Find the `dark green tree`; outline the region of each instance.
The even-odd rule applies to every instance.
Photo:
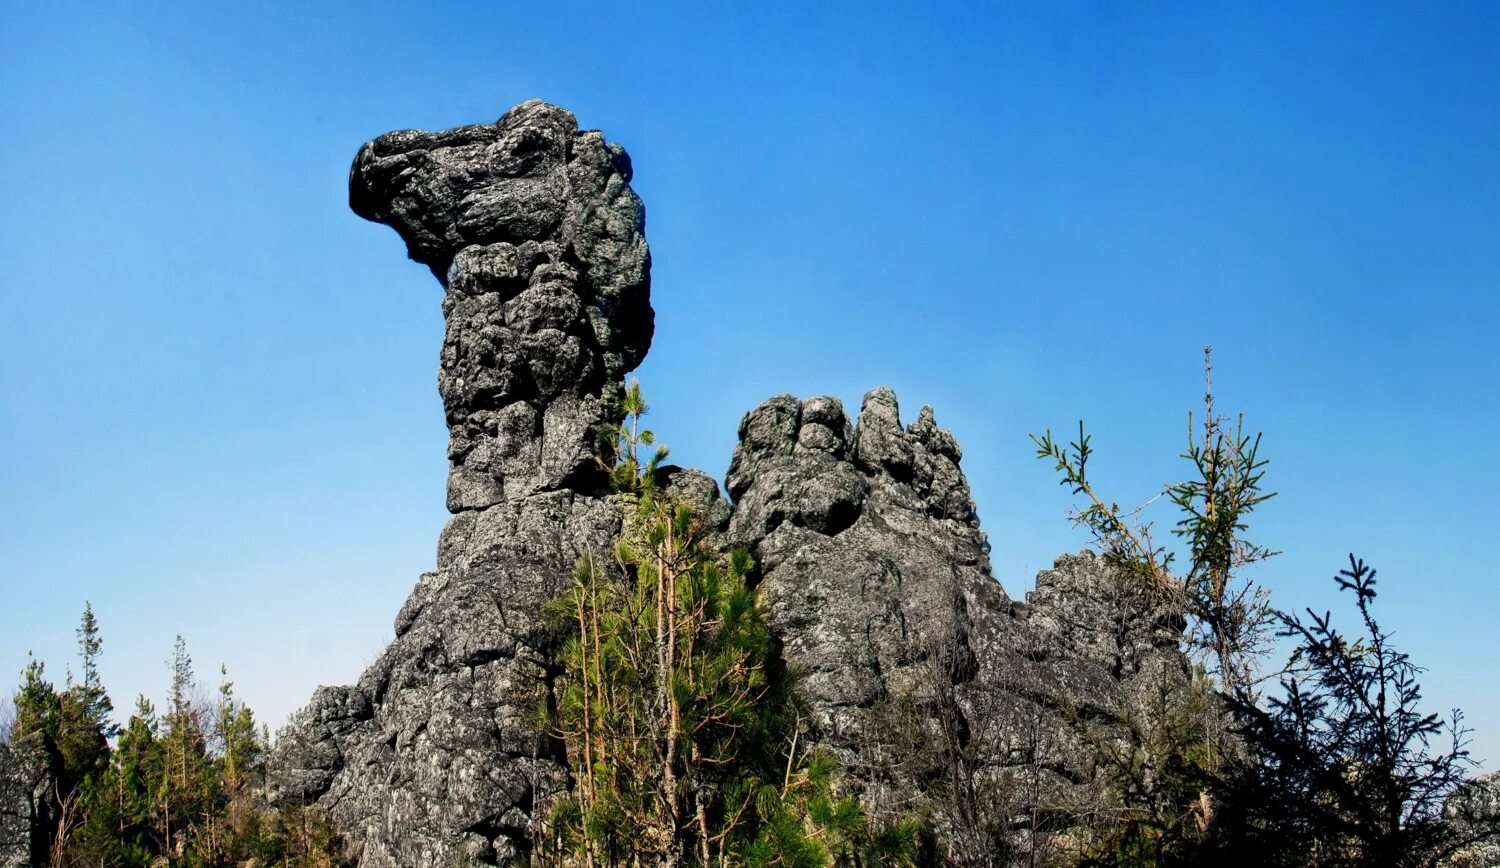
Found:
[[[157,830],[167,856],[181,858],[196,857],[203,844],[197,834],[208,828],[213,816],[218,784],[208,753],[208,740],[203,711],[194,701],[195,681],[192,661],[182,635],[177,635],[169,664],[172,672],[170,699],[157,745],[156,759],[159,764],[153,782]]]
[[[218,702],[214,716],[214,738],[220,759],[224,781],[234,790],[238,790],[248,783],[259,769],[266,751],[252,710],[235,696],[232,682],[228,680],[227,668],[222,666]]]
[[[1342,591],[1352,593],[1361,628],[1350,636],[1333,625],[1331,613],[1280,614],[1281,634],[1295,642],[1291,665],[1280,681],[1281,691],[1263,706],[1242,697],[1232,700],[1250,751],[1225,774],[1220,800],[1225,817],[1210,861],[1222,864],[1253,852],[1254,864],[1273,866],[1433,866],[1467,845],[1500,837],[1500,817],[1465,817],[1462,824],[1443,809],[1468,783],[1475,764],[1469,755],[1460,711],[1445,718],[1421,708],[1420,667],[1396,648],[1373,614],[1377,572],[1351,554],[1349,565],[1334,578]]]
[[[142,866],[151,863],[152,854],[161,851],[163,842],[154,827],[155,812],[154,793],[162,772],[161,748],[158,742],[159,724],[154,707],[144,696],[138,696],[135,709],[118,737],[110,766],[85,806],[86,818],[82,834],[82,855],[88,854],[87,863],[117,866]]]
[[[110,763],[109,739],[118,731],[110,719],[113,705],[99,678],[98,662],[102,646],[97,623],[91,605],[86,604],[77,633],[82,681],[75,683],[70,673],[61,691],[46,679],[42,661],[31,660],[22,675],[21,686],[15,698],[16,716],[12,736],[31,741],[45,758],[47,790],[42,799],[44,816],[38,832],[39,848],[45,851],[49,860],[56,861],[67,851],[68,843],[82,824],[86,804],[92,797]]]
[[[77,636],[82,680],[75,687],[78,693],[78,702],[89,725],[107,738],[113,738],[119,735],[119,728],[111,719],[114,710],[112,701],[103,685],[98,666],[103,644],[97,620],[90,603],[86,602],[77,632]]]

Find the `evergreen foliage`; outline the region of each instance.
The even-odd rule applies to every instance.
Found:
[[[1095,452],[1081,420],[1078,439],[1067,443],[1054,439],[1050,430],[1032,438],[1039,458],[1053,461],[1061,483],[1085,501],[1073,514],[1074,523],[1087,529],[1106,557],[1129,578],[1139,581],[1143,589],[1174,599],[1191,622],[1195,647],[1204,652],[1223,690],[1236,695],[1252,695],[1258,679],[1257,662],[1265,651],[1275,618],[1267,592],[1244,574],[1246,569],[1278,554],[1245,538],[1249,517],[1258,506],[1276,495],[1262,486],[1268,461],[1260,455],[1261,434],[1245,434],[1242,416],[1233,427],[1215,413],[1212,385],[1211,348],[1205,347],[1205,393],[1200,440],[1191,412],[1188,417],[1187,445],[1181,457],[1192,466],[1193,476],[1167,486],[1141,506],[1128,512],[1116,502],[1103,500],[1088,474],[1088,462]],[[1171,533],[1186,542],[1185,568],[1177,571],[1178,553],[1154,541],[1151,522],[1142,520],[1143,509],[1163,495],[1181,511]]]
[[[1098,743],[1121,810],[1086,863],[1115,865],[1430,866],[1473,843],[1500,839],[1500,816],[1455,816],[1474,765],[1468,755],[1459,711],[1446,720],[1420,710],[1419,668],[1395,648],[1372,614],[1376,573],[1354,557],[1336,582],[1353,595],[1365,634],[1354,640],[1333,627],[1331,615],[1307,612],[1307,620],[1272,608],[1268,593],[1243,572],[1277,553],[1245,538],[1249,514],[1275,494],[1263,488],[1266,460],[1260,455],[1260,435],[1245,434],[1242,420],[1232,428],[1214,413],[1208,348],[1202,438],[1196,439],[1190,414],[1188,446],[1182,456],[1193,467],[1193,476],[1160,492],[1181,512],[1172,532],[1186,543],[1186,568],[1178,572],[1176,554],[1153,542],[1150,523],[1099,496],[1087,472],[1093,448],[1081,422],[1078,439],[1065,445],[1047,433],[1034,439],[1039,457],[1053,461],[1063,483],[1085,502],[1072,518],[1087,530],[1127,583],[1179,605],[1216,680],[1217,692],[1200,675],[1186,695],[1166,696],[1140,720],[1126,720],[1130,737],[1121,744]],[[1275,634],[1297,643],[1289,664],[1279,672],[1280,695],[1262,698],[1260,667]]]
[[[1263,487],[1267,459],[1260,455],[1260,435],[1246,435],[1242,418],[1232,426],[1215,413],[1210,348],[1204,347],[1205,392],[1201,429],[1188,414],[1187,445],[1181,457],[1191,465],[1192,476],[1167,486],[1140,507],[1129,511],[1099,495],[1088,472],[1094,448],[1081,420],[1077,439],[1065,444],[1047,433],[1032,436],[1039,458],[1052,461],[1063,485],[1084,502],[1072,515],[1074,523],[1087,529],[1107,561],[1116,568],[1128,591],[1157,601],[1178,613],[1189,630],[1190,645],[1204,665],[1191,689],[1180,695],[1163,694],[1151,708],[1121,721],[1130,736],[1122,746],[1097,739],[1119,813],[1102,831],[1105,844],[1093,860],[1102,864],[1179,864],[1191,857],[1214,821],[1215,805],[1209,789],[1214,775],[1242,748],[1228,733],[1228,709],[1203,674],[1213,676],[1219,691],[1254,704],[1261,660],[1268,647],[1275,614],[1266,591],[1244,573],[1277,553],[1245,538],[1250,514],[1274,495]],[[1152,523],[1141,516],[1148,505],[1163,497],[1180,511],[1171,533],[1185,543],[1183,552],[1172,551],[1154,539]]]
[[[325,818],[310,810],[275,810],[266,804],[260,790],[269,738],[224,678],[215,707],[207,708],[195,698],[197,687],[186,643],[178,635],[169,664],[172,673],[167,707],[162,714],[142,695],[123,728],[111,720],[113,705],[98,673],[103,644],[93,607],[86,605],[78,631],[80,681],[69,678],[61,690],[47,680],[43,663],[33,659],[24,670],[14,700],[16,715],[10,738],[39,747],[47,789],[38,808],[42,827],[33,843],[33,863],[58,868],[131,868],[135,866],[329,866],[347,864],[339,841]]]
[[[1330,613],[1281,614],[1282,635],[1295,641],[1291,668],[1280,680],[1281,691],[1264,705],[1231,697],[1250,751],[1221,781],[1221,800],[1226,812],[1223,853],[1256,853],[1255,864],[1297,866],[1429,866],[1467,845],[1500,834],[1500,818],[1471,818],[1459,825],[1443,809],[1464,786],[1475,764],[1468,754],[1461,713],[1455,710],[1447,719],[1421,709],[1420,668],[1391,644],[1391,636],[1375,619],[1376,571],[1351,554],[1349,566],[1334,577],[1341,590],[1353,594],[1362,629],[1353,637],[1334,626]]]
[[[753,563],[743,551],[719,552],[695,511],[660,488],[657,473],[667,450],[659,447],[643,462],[642,448],[655,446],[654,433],[639,426],[647,407],[637,382],[626,391],[626,422],[604,432],[605,455],[601,458],[623,510],[623,528],[609,559],[593,552],[580,560],[571,591],[551,606],[554,618],[572,631],[561,651],[555,718],[545,723],[565,746],[575,784],[571,795],[553,808],[543,847],[544,859],[587,865],[843,865],[873,846],[899,857],[902,828],[872,835],[856,798],[834,795],[834,765],[828,756],[799,747],[798,717],[789,678],[780,666],[748,577]]]
[[[873,707],[868,737],[895,760],[886,773],[920,779],[931,802],[918,817],[848,789],[834,754],[816,746],[759,604],[749,554],[725,549],[700,515],[664,488],[666,451],[639,422],[648,408],[635,381],[624,395],[625,422],[602,430],[600,468],[622,513],[613,549],[580,558],[569,590],[548,606],[559,635],[551,701],[539,708],[540,725],[559,745],[570,769],[570,791],[550,805],[532,864],[604,866],[892,866],[1067,865],[1434,866],[1476,843],[1500,841],[1500,817],[1465,797],[1473,768],[1460,713],[1443,718],[1421,708],[1420,670],[1375,619],[1376,572],[1354,556],[1335,580],[1352,598],[1362,626],[1355,636],[1336,628],[1330,613],[1279,613],[1244,571],[1275,553],[1243,538],[1250,514],[1268,499],[1258,439],[1215,416],[1210,388],[1200,438],[1189,416],[1189,479],[1160,493],[1178,509],[1179,554],[1153,543],[1150,524],[1099,496],[1088,473],[1093,448],[1082,426],[1071,444],[1035,436],[1039,456],[1050,459],[1083,506],[1075,515],[1117,569],[1122,613],[1141,595],[1176,608],[1202,655],[1190,679],[1162,677],[1157,691],[1119,712],[1079,714],[1069,730],[1098,762],[1097,780],[1074,782],[1084,801],[1064,803],[1043,782],[1042,706],[1030,721],[976,698],[972,718],[956,713],[953,637],[929,637],[932,678]],[[99,672],[103,641],[93,606],[86,604],[77,630],[78,664],[58,687],[34,658],[24,668],[3,736],[45,764],[32,861],[46,866],[337,866],[351,864],[329,820],[313,809],[272,809],[262,793],[270,739],[221,666],[218,693],[203,700],[183,637],[172,648],[167,699],[160,710],[141,695],[122,727]],[[1261,696],[1259,674],[1273,626],[1296,647],[1273,696]],[[999,775],[985,773],[975,746],[980,737],[1010,745],[1017,764]],[[1035,684],[1015,683],[1016,695],[1035,695]]]

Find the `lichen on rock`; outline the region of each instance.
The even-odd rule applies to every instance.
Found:
[[[559,108],[534,100],[511,110],[495,123],[436,133],[405,131],[383,135],[360,149],[351,174],[351,206],[360,215],[396,228],[414,259],[431,267],[444,286],[445,329],[438,384],[450,429],[448,507],[455,514],[441,535],[436,571],[424,575],[396,619],[396,638],[355,686],[320,688],[282,734],[270,763],[270,793],[281,803],[317,802],[349,836],[365,866],[447,865],[457,857],[479,864],[508,864],[526,857],[538,814],[566,783],[557,745],[534,725],[534,710],[548,690],[556,638],[542,611],[585,551],[607,549],[620,524],[618,510],[604,499],[607,481],[594,460],[597,426],[620,419],[621,380],[643,357],[653,334],[643,207],[629,185],[631,170],[627,154]]]
[[[42,863],[46,854],[47,843],[44,831],[51,825],[49,792],[53,785],[45,752],[38,738],[32,736],[19,738],[8,744],[0,743],[0,868],[25,868]]]
[[[569,785],[561,744],[533,724],[536,708],[548,704],[560,638],[543,613],[584,553],[609,550],[622,522],[595,457],[598,426],[621,420],[622,378],[642,361],[653,335],[643,211],[626,153],[558,107],[532,100],[491,123],[436,133],[405,131],[383,135],[361,148],[350,176],[350,204],[360,216],[392,226],[445,287],[439,385],[450,433],[448,507],[454,513],[439,540],[436,570],[423,575],[395,619],[396,638],[354,686],[321,687],[281,734],[269,764],[269,790],[279,803],[315,803],[331,815],[367,867],[526,863],[545,809]],[[915,696],[917,737],[936,727],[962,742],[974,775],[1003,783],[1023,731],[1046,728],[1051,786],[1088,787],[1093,772],[1078,756],[1066,719],[1087,707],[1106,719],[1128,708],[1140,673],[1185,673],[1172,625],[1148,614],[1119,628],[1120,582],[1100,560],[1062,558],[1024,603],[1010,598],[993,576],[957,442],[926,407],[904,427],[894,392],[871,390],[853,422],[837,398],[774,397],[744,416],[722,498],[713,479],[697,471],[663,468],[662,483],[699,508],[722,543],[748,548],[758,563],[759,592],[782,655],[795,672],[810,715],[809,736],[839,754],[850,783],[873,803],[909,807],[923,799],[918,780],[900,780],[892,743],[878,731],[895,700]]]

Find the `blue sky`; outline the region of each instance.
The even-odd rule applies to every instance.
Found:
[[[680,462],[723,473],[741,414],[772,393],[838,394],[852,410],[873,385],[895,386],[909,420],[924,403],[959,437],[1000,581],[1018,595],[1054,556],[1082,545],[1049,467],[1033,458],[1027,433],[1090,421],[1100,484],[1129,504],[1179,476],[1186,413],[1200,397],[1200,347],[1215,346],[1217,400],[1264,432],[1274,499],[1255,523],[1255,538],[1286,553],[1259,572],[1283,607],[1344,608],[1329,579],[1353,550],[1381,569],[1380,614],[1421,665],[1434,708],[1464,707],[1486,765],[1500,767],[1500,696],[1493,689],[1500,593],[1493,554],[1500,403],[1493,334],[1500,321],[1499,13],[1493,4],[968,4],[604,5],[474,3],[40,4],[0,3],[0,627],[0,674],[18,672],[31,649],[62,673],[84,599],[93,601],[105,633],[104,677],[121,708],[138,692],[163,695],[173,634],[183,633],[206,681],[223,662],[250,703],[275,726],[321,683],[351,682],[390,637],[392,619],[421,570],[431,568],[443,511],[445,433],[436,389],[440,288],[389,231],[346,210],[347,166],[360,143],[389,129],[485,122],[531,96],[563,104],[633,153],[653,251],[657,341],[639,374],[656,407],[652,424]]]

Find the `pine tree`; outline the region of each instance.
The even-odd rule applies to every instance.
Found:
[[[124,866],[145,865],[150,862],[154,844],[160,842],[154,833],[155,807],[153,793],[162,775],[161,749],[158,743],[159,723],[154,706],[143,696],[137,696],[135,709],[118,738],[109,768],[88,807],[88,825],[85,830],[93,850],[103,850],[113,855],[104,863]]]
[[[60,715],[60,704],[57,692],[45,676],[45,663],[28,655],[28,662],[22,673],[20,686],[14,697],[15,716],[12,737],[17,740],[29,737],[41,740],[45,743],[55,742]]]
[[[170,664],[172,675],[169,708],[165,718],[165,728],[160,740],[162,765],[155,789],[159,830],[168,855],[183,857],[199,844],[194,833],[208,825],[213,815],[213,802],[218,783],[213,774],[207,752],[208,746],[202,711],[193,702],[192,695],[195,685],[192,663],[183,636],[177,635]]]
[[[225,783],[233,790],[239,790],[259,765],[265,751],[252,710],[237,698],[227,675],[227,667],[221,667],[221,682],[214,720],[214,733]]]
[[[58,698],[59,718],[56,737],[63,773],[61,783],[65,793],[70,793],[97,779],[108,768],[109,756],[108,740],[118,734],[118,728],[109,717],[113,711],[112,702],[102,684],[98,669],[98,663],[102,647],[97,621],[90,605],[86,603],[77,632],[82,681],[70,684]]]
[[[782,670],[748,578],[753,565],[745,552],[719,552],[693,509],[659,488],[658,468],[667,451],[659,447],[643,462],[641,448],[656,446],[653,433],[639,426],[647,406],[635,382],[626,389],[626,423],[603,431],[608,451],[603,459],[623,510],[623,527],[611,556],[596,551],[579,560],[572,590],[548,609],[571,634],[561,649],[555,717],[545,723],[565,746],[575,784],[572,797],[554,807],[540,848],[548,864],[615,865],[833,864],[874,842],[856,800],[831,797],[829,761],[798,749],[791,681]]]
[[[102,647],[97,622],[91,606],[86,604],[78,631],[81,681],[75,684],[70,673],[61,692],[46,680],[42,661],[31,660],[23,673],[21,687],[15,698],[16,712],[15,735],[35,742],[46,758],[49,787],[43,799],[45,816],[40,830],[46,840],[45,846],[51,861],[66,861],[77,847],[72,839],[83,826],[86,809],[97,794],[110,762],[109,739],[118,731],[110,719],[112,704],[99,676],[98,662]]]
[[[561,653],[566,671],[555,729],[568,747],[578,781],[574,820],[559,823],[587,865],[637,857],[670,865],[717,860],[731,846],[747,804],[728,805],[722,795],[740,783],[735,779],[756,767],[755,747],[766,738],[767,712],[779,704],[767,676],[769,638],[744,579],[749,557],[716,558],[701,546],[701,527],[691,511],[647,486],[635,498],[613,564],[602,566],[594,556],[580,563],[573,592],[554,608],[577,629]]]

